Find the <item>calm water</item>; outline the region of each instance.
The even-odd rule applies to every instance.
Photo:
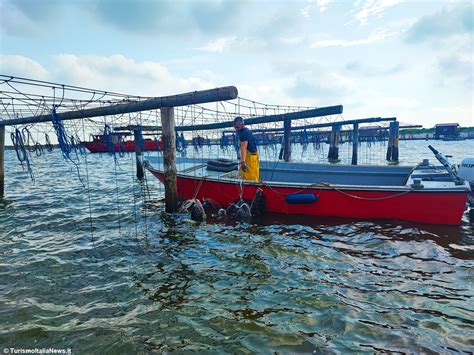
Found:
[[[108,155],[88,155],[88,164],[80,167],[81,173],[89,179],[90,189],[84,189],[78,180],[75,168],[65,163],[57,151],[35,159],[33,167],[37,182],[33,183],[22,171],[12,151],[6,151],[6,197],[0,206],[0,346],[29,348],[40,347],[71,348],[74,353],[122,353],[178,351],[237,353],[271,352],[330,353],[397,351],[404,352],[468,352],[474,350],[474,236],[474,220],[467,212],[460,227],[443,227],[392,221],[315,220],[298,217],[267,216],[254,224],[234,224],[215,222],[198,225],[182,215],[170,216],[163,213],[163,206],[156,201],[164,192],[155,179],[148,177],[148,192],[134,180],[132,156],[121,158],[117,163]],[[458,162],[465,156],[474,155],[474,141],[435,142],[434,146]],[[413,164],[430,155],[425,142],[401,142],[401,160],[403,164]],[[360,150],[361,161],[383,162],[384,148]],[[322,160],[325,152],[309,150],[304,154],[296,149],[293,158],[299,160]],[[348,159],[348,144],[341,146],[341,158]],[[206,156],[209,152],[205,149],[196,156]],[[270,150],[261,154],[272,157]]]

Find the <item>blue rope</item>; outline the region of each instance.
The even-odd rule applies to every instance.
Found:
[[[186,141],[182,132],[181,134],[176,136],[176,148],[177,152],[185,152],[187,145]]]
[[[46,132],[45,134],[46,148],[48,152],[51,152],[53,149],[53,147],[50,141],[49,135]]]
[[[19,161],[23,169],[25,169],[25,164],[28,173],[34,183],[35,179],[30,163],[28,153],[25,147],[24,142],[23,136],[19,129],[15,129],[15,133],[11,133],[11,140],[15,148],[16,154]]]
[[[52,122],[58,139],[58,143],[62,153],[65,160],[70,161],[76,168],[78,177],[84,188],[85,185],[80,174],[79,166],[73,159],[71,156],[71,153],[74,152],[76,153],[76,158],[78,158],[75,142],[70,138],[73,136],[68,136],[67,132],[62,121],[59,116],[56,112],[56,108],[53,106],[52,113]]]
[[[220,148],[223,150],[227,150],[227,146],[229,145],[229,138],[224,134],[226,133],[222,132],[222,135],[220,139]]]

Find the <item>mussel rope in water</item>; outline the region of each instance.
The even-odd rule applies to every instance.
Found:
[[[91,199],[90,186],[88,168],[88,161],[87,154],[84,155],[85,160],[86,176],[86,184],[88,196],[89,217],[90,227],[91,239],[93,243],[94,241],[93,227],[92,216],[92,208]],[[82,127],[83,135],[85,138],[85,129],[84,120],[80,120],[82,121]],[[46,134],[47,142],[48,144],[49,139],[48,135]]]
[[[26,165],[26,170],[33,182],[35,182],[35,178],[33,173],[29,159],[28,153],[25,147],[24,143],[23,136],[19,129],[15,129],[15,133],[11,132],[11,140],[15,148],[16,154],[19,161],[24,170]]]

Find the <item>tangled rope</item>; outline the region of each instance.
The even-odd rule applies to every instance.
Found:
[[[52,113],[52,121],[58,140],[59,146],[65,160],[71,162],[76,168],[78,177],[81,184],[85,187],[83,180],[80,173],[79,166],[73,159],[72,155],[70,154],[74,152],[76,155],[76,159],[80,160],[77,153],[77,147],[74,140],[71,136],[68,135],[63,123],[59,116],[56,112],[56,108],[53,106]]]
[[[36,181],[30,164],[28,152],[25,146],[24,142],[24,138],[21,131],[19,129],[15,129],[15,133],[11,132],[11,140],[15,148],[16,154],[19,161],[24,171],[26,165],[26,170],[33,182]]]

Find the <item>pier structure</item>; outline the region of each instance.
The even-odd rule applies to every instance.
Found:
[[[177,204],[178,200],[176,190],[176,162],[175,141],[176,137],[174,117],[174,107],[236,99],[238,95],[237,87],[231,86],[227,86],[214,89],[198,91],[175,95],[152,98],[141,101],[134,101],[114,104],[112,105],[87,109],[62,112],[56,114],[60,120],[74,120],[135,112],[158,109],[161,109],[161,121],[163,133],[164,152],[164,171],[166,176],[165,183],[165,197],[166,211],[173,212],[177,210]],[[0,197],[4,196],[4,166],[5,126],[24,125],[45,122],[49,122],[53,119],[51,114],[44,114],[42,115],[34,115],[26,117],[19,117],[0,120]],[[137,157],[141,154],[140,149],[136,148]]]
[[[100,98],[112,93],[94,91],[88,88],[89,93],[101,95],[95,102],[102,106],[90,108],[85,108],[78,104],[79,101],[70,100],[68,105],[63,104],[65,85],[46,86],[53,84],[29,79],[22,79],[24,83],[33,82],[37,85],[52,88],[55,94],[50,97],[47,105],[43,95],[23,94],[22,101],[28,100],[39,107],[41,102],[45,103],[39,113],[28,108],[32,115],[25,115],[26,109],[20,114],[8,115],[8,118],[0,116],[0,198],[4,194],[4,164],[5,126],[12,126],[54,122],[54,118],[60,121],[79,120],[86,121],[93,117],[111,117],[133,113],[149,112],[160,109],[160,125],[151,126],[143,125],[139,122],[123,126],[114,126],[114,130],[128,130],[134,135],[137,167],[137,178],[143,178],[144,172],[141,162],[142,149],[139,143],[143,139],[141,131],[161,131],[163,146],[163,159],[165,178],[165,195],[166,211],[171,212],[176,211],[177,205],[176,174],[176,149],[177,133],[189,131],[220,131],[233,126],[233,118],[240,113],[240,98],[236,87],[230,86],[175,95],[147,98],[115,94],[115,103]],[[376,117],[348,120],[336,120],[330,123],[328,116],[343,114],[343,105],[314,108],[290,106],[285,110],[285,106],[273,105],[262,105],[265,109],[258,111],[253,102],[255,111],[243,115],[247,126],[264,125],[254,129],[253,132],[282,132],[280,159],[287,162],[291,160],[291,152],[292,134],[296,133],[306,137],[307,144],[309,135],[317,133],[305,131],[327,127],[331,129],[328,159],[333,162],[338,161],[338,151],[342,132],[351,132],[352,150],[352,164],[358,165],[358,144],[360,140],[360,124],[390,121],[392,143],[388,146],[391,150],[390,159],[398,158],[398,124],[395,117],[384,118]],[[195,121],[196,113],[191,110],[192,124],[185,124],[184,118],[179,125],[176,120],[175,113],[201,104],[210,103],[222,104],[222,101],[239,99],[234,112],[221,111],[221,116],[216,115],[210,123],[199,123]],[[328,122],[298,124],[296,121],[320,117]],[[56,91],[63,89],[63,99],[57,98]],[[353,129],[344,131],[341,128],[353,125]],[[82,92],[82,88],[70,87]],[[83,100],[86,104],[93,101]],[[270,124],[276,124],[273,129]],[[212,113],[219,113],[217,109]],[[226,120],[220,121],[225,116]]]
[[[176,182],[176,132],[206,130],[213,130],[232,127],[233,119],[243,106],[239,103],[241,99],[251,103],[250,114],[244,114],[247,125],[283,122],[286,130],[287,143],[284,148],[285,160],[289,161],[291,156],[291,121],[300,119],[329,116],[342,113],[342,105],[318,108],[292,106],[266,105],[238,97],[238,90],[232,86],[168,96],[146,98],[52,83],[30,79],[1,76],[2,83],[14,88],[11,84],[26,85],[28,90],[2,91],[2,104],[4,99],[11,100],[11,106],[6,104],[0,118],[0,192],[4,193],[4,164],[3,157],[5,145],[5,127],[11,127],[20,138],[15,141],[12,133],[12,142],[19,153],[19,160],[23,167],[27,165],[30,176],[34,179],[28,160],[33,148],[40,143],[29,140],[31,136],[27,128],[35,124],[52,123],[58,137],[58,143],[65,158],[70,159],[70,151],[62,150],[74,145],[78,146],[81,140],[77,137],[77,126],[83,125],[82,131],[85,136],[84,125],[94,122],[91,118],[98,118],[104,121],[106,126],[114,125],[113,121],[117,118],[126,121],[126,114],[137,113],[136,125],[132,130],[135,141],[135,152],[137,159],[137,178],[143,177],[144,172],[140,162],[142,153],[139,141],[143,139],[142,135],[141,114],[153,114],[152,110],[160,110],[161,126],[155,126],[161,130],[163,145],[163,158],[165,178],[165,197],[166,211],[171,212],[176,211],[177,205]],[[224,109],[221,116],[225,113],[229,120],[220,123],[217,114],[213,123],[196,124],[195,118],[192,119],[193,125],[176,124],[175,113],[179,108],[191,111],[191,117],[197,108],[204,110],[199,104],[212,103],[220,103],[238,98],[239,102],[231,114]],[[62,122],[80,120],[75,126],[76,137],[71,136]],[[92,95],[88,98],[64,98],[67,90],[84,95]],[[30,87],[53,91],[52,95],[38,94]],[[45,133],[46,144],[52,149],[48,135]],[[27,138],[18,129],[27,131]],[[263,109],[258,109],[255,104],[260,104]],[[110,140],[111,146],[114,151],[114,142]],[[79,180],[84,184],[78,171]],[[220,113],[216,109],[213,113]]]

